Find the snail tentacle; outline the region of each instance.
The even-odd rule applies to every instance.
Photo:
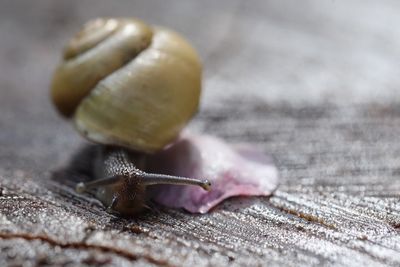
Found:
[[[142,183],[145,185],[167,184],[180,185],[193,185],[202,187],[204,190],[209,191],[211,188],[211,183],[207,180],[203,180],[178,176],[167,175],[161,174],[147,173],[143,173],[142,176]]]
[[[116,212],[115,208],[119,200],[119,196],[118,194],[114,194],[114,195],[111,202],[107,208],[108,209],[106,209],[108,213],[116,213],[117,211]]]
[[[204,190],[209,191],[211,187],[211,183],[207,180],[162,174],[154,173],[149,173],[139,170],[129,157],[125,151],[117,148],[115,151],[104,152],[109,155],[105,155],[106,167],[107,168],[106,172],[112,174],[110,177],[102,178],[90,182],[84,183],[82,182],[77,184],[76,189],[77,192],[82,193],[90,189],[95,188],[113,185],[122,182],[124,178],[127,179],[134,179],[143,186],[162,184],[183,185],[193,185],[202,187]]]
[[[77,184],[75,189],[78,193],[82,193],[90,189],[99,187],[104,186],[106,186],[114,184],[122,180],[120,176],[111,176],[113,177],[109,177],[101,179],[100,179],[85,183],[81,182]]]
[[[116,212],[126,214],[133,210],[139,210],[145,207],[145,198],[146,187],[152,185],[164,184],[179,185],[190,185],[199,186],[208,191],[211,185],[209,181],[197,179],[163,174],[149,173],[145,172],[139,169],[145,168],[146,159],[144,155],[133,152],[123,148],[115,147],[103,147],[99,152],[98,165],[95,166],[98,171],[97,175],[98,179],[85,183],[77,183],[76,190],[79,194],[91,189],[98,188],[97,197],[104,203],[107,208],[107,212],[112,213]],[[129,212],[124,211],[125,207]]]

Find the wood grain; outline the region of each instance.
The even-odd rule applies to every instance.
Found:
[[[399,84],[400,33],[397,1],[301,1],[209,1],[95,1],[70,1],[61,3],[43,0],[32,4],[21,1],[2,3],[0,9],[1,58],[0,79],[0,266],[27,265],[193,266],[400,266],[400,146],[398,142],[400,118]],[[73,191],[72,182],[83,177],[88,161],[74,162],[75,169],[63,169],[86,143],[54,111],[48,99],[48,84],[63,42],[85,21],[92,17],[105,15],[141,17],[151,22],[170,26],[185,34],[198,48],[204,60],[205,69],[203,102],[201,111],[190,126],[193,130],[215,134],[231,142],[247,142],[259,145],[274,158],[280,172],[281,185],[271,198],[236,198],[225,202],[207,215],[194,215],[160,206],[134,219],[113,217],[106,213],[100,203],[87,195],[78,195]]]

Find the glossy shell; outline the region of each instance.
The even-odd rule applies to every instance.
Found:
[[[64,60],[57,69],[52,82],[51,93],[54,104],[63,115],[73,118],[77,130],[90,140],[99,143],[117,145],[145,152],[154,152],[161,149],[174,140],[198,109],[201,87],[201,64],[195,51],[178,33],[159,27],[151,27],[140,21],[132,19],[97,19],[86,24],[82,30],[70,41],[64,52]]]

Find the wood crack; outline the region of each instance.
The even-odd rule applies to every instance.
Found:
[[[116,255],[127,259],[131,261],[136,261],[140,259],[143,259],[150,263],[161,266],[175,266],[170,264],[166,261],[153,258],[149,255],[136,255],[120,249],[101,245],[93,245],[81,242],[69,242],[63,243],[45,236],[41,235],[33,235],[26,233],[0,233],[0,238],[5,240],[12,239],[16,239],[20,238],[26,241],[31,241],[38,240],[46,243],[52,246],[57,246],[64,249],[83,249],[88,250],[92,249],[97,250],[108,253],[116,254]]]

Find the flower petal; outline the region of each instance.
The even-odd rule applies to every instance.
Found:
[[[215,137],[204,135],[196,135],[185,133],[174,144],[151,158],[150,171],[155,172],[194,178],[205,179],[209,180],[212,186],[211,190],[208,192],[196,186],[160,185],[153,187],[157,191],[153,198],[159,203],[171,207],[177,208],[182,207],[191,212],[196,213],[205,213],[222,201],[233,196],[266,196],[271,194],[276,188],[278,184],[278,173],[270,158],[254,147],[247,145],[240,145],[232,146]]]

